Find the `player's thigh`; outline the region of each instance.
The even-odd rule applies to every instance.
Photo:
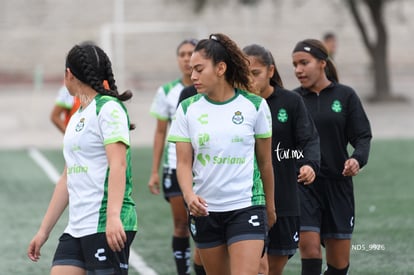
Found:
[[[86,275],[86,270],[82,268],[76,266],[64,265],[54,265],[56,266],[52,266],[50,274],[53,275],[60,275],[64,274],[77,275]]]
[[[217,274],[230,275],[230,264],[228,251],[227,246],[223,244],[224,245],[216,246],[211,248],[207,248],[199,249],[198,251],[202,261],[204,268],[208,274]]]
[[[230,256],[230,266],[232,275],[239,275],[258,274],[260,265],[260,261],[262,254],[263,250],[264,242],[263,240],[245,240],[232,243],[228,248]]]

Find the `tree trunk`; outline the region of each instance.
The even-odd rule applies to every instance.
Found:
[[[366,27],[363,22],[357,5],[356,0],[347,0],[352,15],[358,28],[360,31],[364,44],[371,59],[371,67],[373,71],[373,94],[370,98],[371,101],[392,101],[401,99],[392,95],[391,93],[388,58],[387,54],[388,46],[388,38],[383,16],[383,9],[385,0],[364,0],[362,1],[368,8],[375,29],[376,41],[374,42],[369,40]]]

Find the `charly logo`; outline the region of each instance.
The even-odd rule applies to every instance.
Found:
[[[196,120],[200,121],[198,122],[203,125],[208,124],[208,114],[203,114]]]
[[[299,235],[297,231],[296,231],[293,237],[294,242],[298,242],[299,240]]]
[[[288,119],[288,115],[286,110],[284,108],[280,108],[282,109],[279,109],[277,117],[278,121],[282,123],[286,123]]]
[[[248,221],[248,223],[249,223],[253,226],[255,227],[260,226],[260,223],[258,215],[252,215]]]
[[[342,111],[342,105],[340,101],[338,100],[334,100],[331,106],[331,108],[334,112],[338,113]]]
[[[232,118],[233,123],[237,124],[237,125],[242,123],[244,120],[244,118],[241,112],[240,111],[236,111],[233,117]]]
[[[207,166],[205,165],[210,162],[210,155],[206,154],[207,155],[202,155],[204,154],[200,153],[197,155],[197,159],[203,166]]]
[[[85,118],[81,118],[77,125],[76,126],[75,130],[76,132],[80,132],[84,127],[84,124]]]
[[[100,261],[106,261],[107,257],[104,255],[105,251],[105,249],[104,248],[100,248],[96,250],[98,251],[94,254],[95,258],[99,259],[97,260]]]

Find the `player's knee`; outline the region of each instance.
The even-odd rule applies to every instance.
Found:
[[[302,259],[303,258],[320,258],[322,257],[322,253],[320,245],[318,244],[302,242],[303,243],[299,243],[299,246]]]
[[[177,236],[184,237],[189,235],[189,231],[188,226],[187,219],[174,219],[174,235]]]

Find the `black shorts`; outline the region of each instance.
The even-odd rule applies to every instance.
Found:
[[[299,192],[301,204],[300,231],[310,231],[319,232],[322,240],[327,238],[342,239],[351,239],[355,222],[355,204],[354,199],[353,184],[351,179],[336,180],[323,178],[317,178],[313,184],[305,186],[299,184]]]
[[[270,230],[268,234],[267,247],[267,253],[270,255],[287,256],[291,257],[295,254],[298,247],[300,225],[299,216],[284,216],[280,217],[277,217],[277,220]]]
[[[163,168],[163,188],[164,198],[169,202],[169,198],[177,196],[182,196],[182,193],[180,187],[178,183],[176,172],[176,169],[167,168]]]
[[[267,224],[267,219],[264,206],[252,206],[247,208],[224,212],[209,212],[209,216],[199,217],[189,216],[189,225],[190,231],[196,246],[199,248],[211,248],[225,244],[230,245],[235,242],[246,240],[266,240]]]
[[[127,233],[127,242],[124,249],[120,252],[113,252],[109,247],[107,243],[105,233],[99,233],[78,238],[73,237],[65,232],[59,239],[59,242],[54,257],[52,265],[70,265],[79,267],[91,272],[96,272],[93,274],[107,274],[128,275],[128,263],[130,246],[137,232],[129,231]]]

